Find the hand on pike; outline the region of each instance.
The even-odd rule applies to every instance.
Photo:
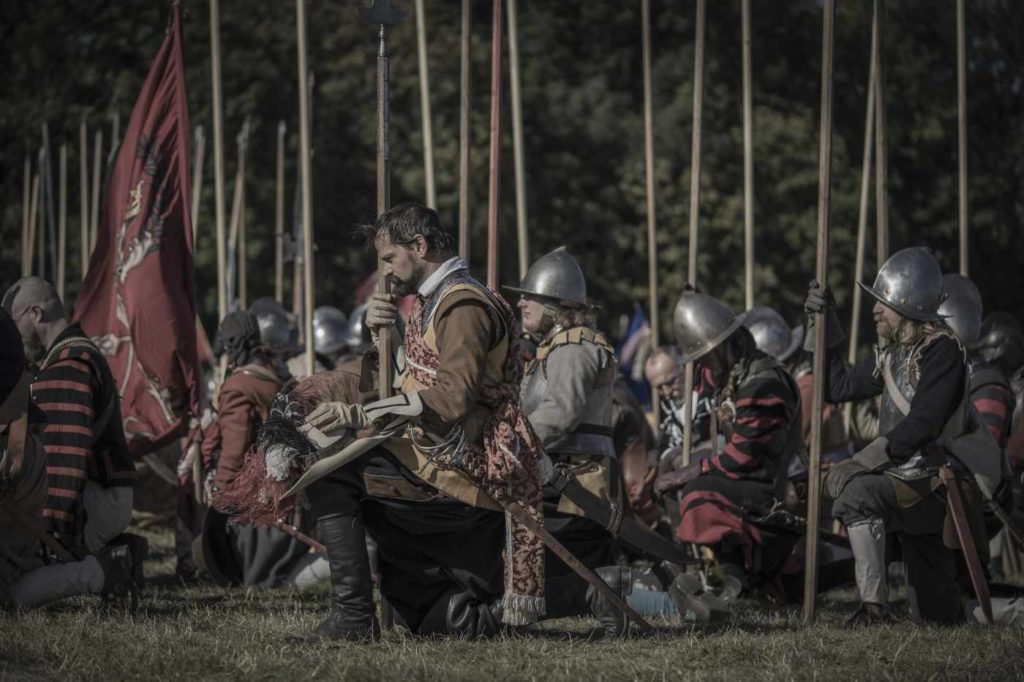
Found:
[[[387,327],[392,327],[397,319],[398,311],[394,296],[390,294],[378,293],[374,293],[369,302],[366,315],[366,325],[375,331]]]
[[[699,477],[702,472],[701,462],[697,461],[670,472],[664,474],[658,477],[654,482],[654,491],[656,495],[662,496],[677,489],[682,487],[687,483]]]
[[[329,433],[347,428],[358,430],[368,427],[370,423],[362,406],[357,404],[351,404],[340,402],[325,402],[316,407],[306,418],[304,424],[319,429],[325,433]]]

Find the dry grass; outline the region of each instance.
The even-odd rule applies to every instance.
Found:
[[[325,612],[326,592],[261,591],[200,586],[184,589],[169,584],[172,562],[169,535],[150,535],[157,554],[148,571],[156,583],[134,617],[102,610],[95,599],[72,600],[34,613],[0,615],[0,679],[123,680],[202,679],[503,680],[740,679],[921,679],[944,678],[1024,679],[1024,629],[1004,627],[916,628],[909,623],[850,632],[841,625],[854,606],[850,593],[840,593],[824,603],[819,624],[809,628],[798,627],[799,613],[745,602],[729,626],[715,631],[686,630],[661,621],[657,636],[614,642],[593,642],[586,639],[587,620],[567,620],[544,624],[529,636],[478,642],[449,639],[420,640],[390,631],[379,644],[307,645],[289,640],[315,625]]]

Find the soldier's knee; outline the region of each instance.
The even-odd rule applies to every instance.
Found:
[[[833,516],[848,525],[857,521],[879,517],[882,511],[877,503],[876,496],[872,494],[873,482],[870,476],[856,476],[848,482],[833,503],[832,510]]]

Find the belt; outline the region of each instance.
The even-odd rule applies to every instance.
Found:
[[[627,515],[613,503],[609,503],[585,489],[571,472],[563,467],[556,467],[555,476],[548,482],[554,489],[565,496],[581,509],[586,517],[604,526],[620,541],[630,549],[650,559],[667,561],[682,565],[692,564],[696,561],[686,553],[684,549],[661,536],[637,521],[633,516]]]
[[[609,426],[581,423],[575,428],[574,433],[579,434],[583,434],[613,437],[613,429]]]

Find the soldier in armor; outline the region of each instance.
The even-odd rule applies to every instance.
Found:
[[[873,286],[857,283],[876,299],[873,311],[878,335],[886,345],[873,357],[851,366],[840,357],[843,334],[828,291],[813,282],[804,308],[810,313],[826,313],[827,372],[825,386],[827,400],[838,403],[881,395],[880,436],[849,459],[831,467],[825,479],[825,492],[834,499],[832,514],[846,525],[855,560],[856,581],[863,606],[850,621],[861,626],[891,619],[886,576],[886,533],[898,534],[906,572],[913,620],[948,623],[962,620],[954,554],[943,539],[947,503],[937,476],[938,467],[950,461],[947,450],[936,442],[942,436],[944,444],[964,433],[967,404],[967,374],[964,349],[937,311],[943,299],[942,270],[929,249],[917,247],[898,251],[881,267]],[[965,466],[985,466],[988,454],[980,452]]]
[[[275,355],[280,366],[276,369],[281,376],[292,376],[298,378],[306,376],[306,357],[305,348],[300,346],[297,326],[294,315],[288,313],[281,303],[269,296],[260,298],[253,302],[248,311],[257,318],[262,343]],[[326,359],[318,354],[314,348],[314,373],[327,369]]]
[[[348,320],[344,312],[334,306],[319,306],[314,310],[313,317],[314,341],[314,350],[318,357],[323,358],[327,369],[333,369],[339,359],[347,350]]]
[[[681,521],[675,533],[681,541],[709,546],[727,574],[739,579],[748,591],[771,587],[799,536],[794,532],[756,525],[779,504],[796,505],[785,478],[792,458],[801,450],[801,429],[798,387],[776,359],[757,349],[752,334],[724,304],[687,286],[676,306],[673,320],[682,362],[697,362],[695,373],[702,377],[701,394],[712,398],[713,410],[726,445],[719,452],[657,478],[654,492],[663,495],[679,490]]]
[[[594,328],[593,308],[586,299],[586,281],[578,262],[561,246],[533,263],[519,286],[505,288],[518,295],[523,330],[537,342],[536,354],[527,367],[522,386],[522,407],[545,450],[540,472],[544,483],[544,526],[587,566],[605,575],[616,573],[613,534],[627,504],[615,456],[612,427],[612,390],[616,371],[613,349],[603,334]],[[552,617],[575,615],[588,611],[586,583],[550,552],[546,559],[547,616]],[[625,569],[612,583],[626,585],[631,582]],[[617,626],[606,633],[612,635],[622,634]],[[604,516],[601,523],[594,515]]]
[[[393,398],[361,404],[351,393],[333,395],[309,412],[305,427],[331,434],[350,429],[366,435],[386,428],[391,437],[359,458],[315,481],[304,491],[317,519],[319,538],[327,548],[333,592],[331,613],[313,636],[334,639],[365,640],[379,637],[365,539],[367,530],[377,542],[382,593],[412,633],[492,636],[505,627],[535,623],[544,611],[544,555],[542,545],[517,519],[502,513],[502,503],[515,502],[540,520],[541,498],[538,468],[540,445],[519,408],[521,365],[517,341],[519,333],[514,311],[502,298],[469,275],[465,260],[454,255],[454,239],[433,210],[412,203],[393,207],[368,228],[394,293],[373,295],[365,321],[373,331],[393,327],[397,319],[396,296],[415,294],[417,298],[401,341],[400,393]],[[364,355],[368,371],[377,369],[378,355],[373,350]]]

